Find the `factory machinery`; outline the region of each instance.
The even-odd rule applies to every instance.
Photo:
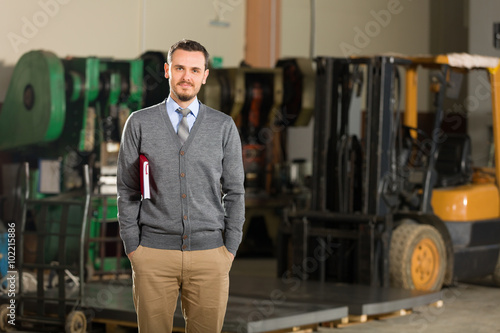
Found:
[[[452,72],[464,74],[468,69],[450,65],[447,56],[423,58],[385,57],[351,58],[281,59],[274,68],[264,69],[246,67],[213,69],[199,96],[201,101],[233,117],[242,138],[247,208],[285,211],[277,238],[278,278],[264,278],[233,276],[224,332],[265,332],[344,321],[350,316],[365,316],[396,311],[437,302],[441,297],[441,287],[458,279],[491,274],[499,281],[500,206],[497,177],[485,177],[489,170],[477,169],[473,176],[470,161],[470,140],[465,134],[435,131],[442,128],[444,98],[451,85]],[[25,196],[20,198],[19,239],[23,261],[17,263],[20,273],[35,270],[37,285],[32,291],[24,282],[16,298],[19,323],[54,331],[55,326],[67,332],[98,331],[101,323],[110,330],[113,325],[134,326],[136,321],[131,294],[129,263],[123,251],[116,218],[116,162],[122,127],[132,111],[161,102],[169,93],[168,81],[163,76],[166,53],[150,51],[133,60],[86,58],[59,58],[50,52],[31,51],[18,60],[0,117],[0,152],[21,170],[10,175]],[[290,179],[285,148],[289,126],[306,126],[314,115],[313,177],[308,189],[303,179]],[[418,122],[416,79],[419,68],[433,69],[434,119]],[[494,133],[498,133],[498,74],[485,65],[473,69],[486,72],[491,82]],[[0,329],[7,328],[8,307],[0,307]],[[184,327],[181,310],[175,314],[174,325]],[[365,105],[356,105],[355,98],[363,99]],[[492,175],[500,175],[498,162]],[[398,104],[405,100],[404,111]]]
[[[107,227],[108,223],[97,223],[97,220],[116,219],[116,162],[121,131],[129,114],[140,107],[142,102],[143,60],[126,61],[92,58],[72,58],[60,59],[52,53],[43,51],[33,51],[24,55],[16,65],[0,116],[1,129],[0,150],[6,152],[13,164],[29,163],[32,181],[23,188],[30,191],[33,198],[63,197],[77,192],[84,187],[83,165],[90,165],[91,171],[93,221],[90,225],[90,237],[98,237]],[[98,241],[88,250],[96,267],[107,264],[98,260]],[[13,177],[17,179],[16,186],[22,187],[22,171],[10,175],[5,173],[4,178]],[[51,261],[58,249],[48,244],[46,261]],[[48,220],[57,220],[61,212],[59,208],[52,208]],[[32,231],[36,230],[36,220],[34,215],[28,226]],[[71,210],[68,214],[78,216],[81,212]],[[69,223],[75,219],[69,216]]]
[[[20,278],[16,313],[19,327],[24,323],[45,325],[66,324],[68,331],[84,329],[85,317],[76,307],[82,299],[84,280],[94,275],[101,277],[111,270],[115,275],[130,273],[129,263],[123,252],[118,235],[116,200],[116,164],[121,131],[129,114],[141,107],[143,96],[143,59],[122,61],[110,59],[86,58],[59,58],[51,52],[33,51],[22,56],[16,66],[0,115],[0,148],[5,159],[17,168],[3,168],[3,179],[15,178],[15,188],[11,193],[23,193],[15,198],[14,207],[22,213],[11,216],[17,227],[16,265]],[[76,297],[69,297],[65,287],[67,279],[81,291]],[[45,306],[47,302],[56,302],[58,306],[54,318]],[[29,276],[32,271],[36,286],[23,285],[24,278]],[[57,290],[57,295],[48,296],[46,290]],[[29,308],[34,303],[37,307],[33,313]],[[67,317],[67,305],[72,310]],[[36,289],[34,296],[28,294]],[[2,314],[8,312],[4,306]]]

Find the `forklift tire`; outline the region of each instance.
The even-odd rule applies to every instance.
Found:
[[[68,314],[68,315],[66,319],[65,328],[65,333],[85,333],[87,329],[87,320],[84,313],[81,311],[73,311]]]
[[[0,331],[3,332],[8,332],[13,331],[14,327],[8,323],[9,319],[9,309],[7,304],[3,304],[1,305],[0,306]]]
[[[430,225],[412,224],[403,224],[396,228],[392,235],[391,244],[389,254],[389,269],[391,286],[398,288],[413,290],[436,291],[440,290],[444,281],[446,267],[446,251],[443,239],[437,229]]]
[[[495,269],[493,273],[493,278],[494,284],[498,287],[500,287],[500,253],[499,255]]]

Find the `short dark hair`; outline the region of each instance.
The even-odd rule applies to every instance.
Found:
[[[209,68],[208,67],[209,61],[209,54],[205,48],[204,46],[197,42],[192,40],[183,39],[172,45],[169,51],[168,50],[167,63],[170,65],[172,61],[172,55],[177,49],[181,49],[187,51],[195,52],[196,51],[202,52],[205,58],[205,69]]]

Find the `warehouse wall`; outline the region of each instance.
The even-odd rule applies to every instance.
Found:
[[[469,36],[468,34],[469,42],[469,52],[489,56],[500,57],[500,49],[495,49],[493,45],[493,23],[500,23],[500,2],[497,0],[469,0]]]
[[[315,50],[314,55],[335,56],[344,56],[354,54],[364,55],[385,52],[395,52],[407,54],[423,53],[428,52],[429,44],[429,0],[414,1],[408,0],[357,0],[353,1],[333,0],[315,0],[315,7],[316,26]],[[310,2],[301,0],[285,0],[282,5],[282,56],[309,56],[310,30]]]
[[[433,54],[441,54],[453,52],[468,52],[468,40],[467,36],[469,27],[469,0],[442,0],[438,1],[430,1],[431,18],[431,23],[430,27],[432,32],[430,38],[430,52]]]
[[[487,165],[489,158],[490,126],[492,122],[491,115],[491,97],[483,93],[487,87],[488,78],[485,73],[477,74],[470,78],[468,84],[468,102],[466,106],[468,114],[468,132],[471,137],[473,160],[477,165]],[[469,53],[489,56],[500,57],[500,50],[493,47],[493,22],[500,23],[500,2],[497,0],[469,0],[469,31],[468,35],[469,43]]]
[[[418,54],[429,53],[430,39],[430,27],[429,0],[412,1],[408,0],[357,0],[353,1],[335,0],[315,0],[315,32],[313,56],[334,56],[339,57],[353,55],[367,55],[392,52],[406,54]],[[287,0],[282,2],[282,56],[299,56],[306,57],[310,56],[310,1],[298,0]],[[306,128],[294,128],[289,131],[289,159],[305,158],[311,162],[313,142],[312,138],[313,121]]]
[[[51,51],[60,57],[71,56],[91,56],[121,58],[136,58],[146,50],[156,50],[167,51],[171,44],[182,38],[197,39],[207,47],[212,56],[223,56],[224,66],[236,66],[244,57],[244,48],[245,0],[222,0],[214,1],[192,0],[170,0],[166,1],[124,0],[0,0],[0,102],[4,101],[13,68],[23,53],[31,50],[42,49]],[[216,25],[212,22],[217,19]]]

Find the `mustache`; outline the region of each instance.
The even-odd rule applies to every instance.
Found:
[[[182,82],[178,82],[177,85],[186,84],[191,85],[189,86],[193,86],[194,85],[189,82],[183,81]]]

